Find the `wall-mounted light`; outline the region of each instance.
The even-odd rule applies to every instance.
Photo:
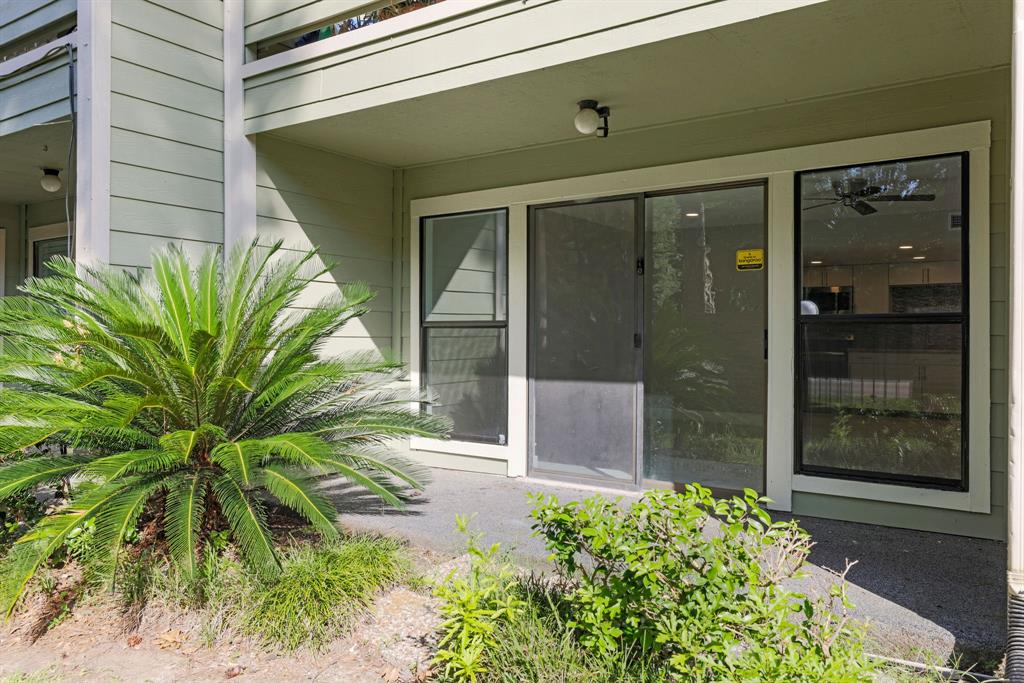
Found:
[[[40,185],[45,191],[53,193],[59,191],[62,187],[62,182],[59,175],[60,171],[58,169],[50,168],[43,168],[43,174],[40,180]]]
[[[578,102],[579,110],[574,119],[574,124],[578,132],[585,135],[590,135],[597,133],[597,137],[608,137],[609,132],[608,119],[610,115],[610,108],[606,106],[600,106],[597,100],[586,99]]]

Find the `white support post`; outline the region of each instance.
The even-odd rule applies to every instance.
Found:
[[[224,142],[224,243],[226,252],[236,245],[251,242],[257,236],[255,194],[256,190],[256,154],[254,141],[245,135],[244,94],[244,84],[242,75],[246,54],[244,31],[244,0],[224,0],[223,56],[224,74],[224,120],[223,124]]]
[[[1011,275],[1009,349],[1009,444],[1007,476],[1008,482],[1008,552],[1007,565],[1008,589],[1013,596],[1024,592],[1024,404],[1024,286],[1024,0],[1013,0],[1012,76],[1011,193],[1011,211],[1009,267]]]
[[[85,263],[108,263],[110,258],[110,155],[111,55],[111,0],[78,0],[78,42],[76,72],[77,88],[76,99],[77,117],[75,227],[75,259]]]

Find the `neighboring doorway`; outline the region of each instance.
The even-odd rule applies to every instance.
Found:
[[[749,487],[763,492],[766,385],[766,183],[760,182],[531,207],[529,296],[530,474],[625,487],[676,485],[696,481],[725,492]]]

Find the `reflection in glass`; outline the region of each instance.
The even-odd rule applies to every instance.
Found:
[[[48,263],[54,256],[68,256],[68,238],[64,236],[59,237],[37,240],[33,241],[33,274],[37,277],[47,277],[53,275],[53,271],[50,267]]]
[[[633,343],[636,330],[636,200],[628,199],[536,208],[533,212],[531,231],[530,341],[532,436],[532,469],[575,478],[633,481],[635,477],[635,426],[638,352]]]
[[[765,188],[759,184],[650,197],[646,201],[647,239],[647,279],[644,399],[644,476],[649,479],[674,482],[697,482],[717,488],[737,490],[747,487],[763,491],[766,383],[764,352],[765,306],[765,270],[737,270],[737,250],[764,248],[765,229]]]
[[[505,210],[481,212],[428,218],[424,220],[422,246],[424,263],[423,282],[423,315],[426,322],[453,321],[483,321],[504,320],[506,316],[505,257],[506,251],[507,215]]]
[[[966,324],[963,197],[965,156],[960,154],[799,173],[799,279],[801,295],[798,331],[799,409],[798,457],[802,472],[880,478],[894,483],[960,486],[966,474],[963,470],[964,333]]]
[[[430,327],[424,329],[425,340],[424,370],[426,382],[435,396],[430,408],[432,413],[450,418],[453,423],[452,439],[504,444],[506,440],[507,390],[507,359],[506,332],[505,328],[460,328]]]
[[[804,468],[820,468],[955,481],[961,479],[962,349],[961,324],[937,323],[900,324],[857,323],[851,320],[803,326],[799,342],[801,359],[802,451]]]
[[[800,234],[803,300],[813,302],[822,314],[871,314],[917,312],[956,312],[962,310],[962,176],[960,155],[800,173]]]

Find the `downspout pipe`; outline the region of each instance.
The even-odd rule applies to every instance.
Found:
[[[1009,433],[1007,477],[1008,481],[1007,557],[1008,621],[1007,661],[1006,674],[1011,683],[1024,683],[1024,404],[1024,291],[1024,0],[1013,0],[1011,76],[1012,85],[1011,104],[1012,115],[1010,183],[1011,187],[1010,266],[1010,338],[1008,418]]]

